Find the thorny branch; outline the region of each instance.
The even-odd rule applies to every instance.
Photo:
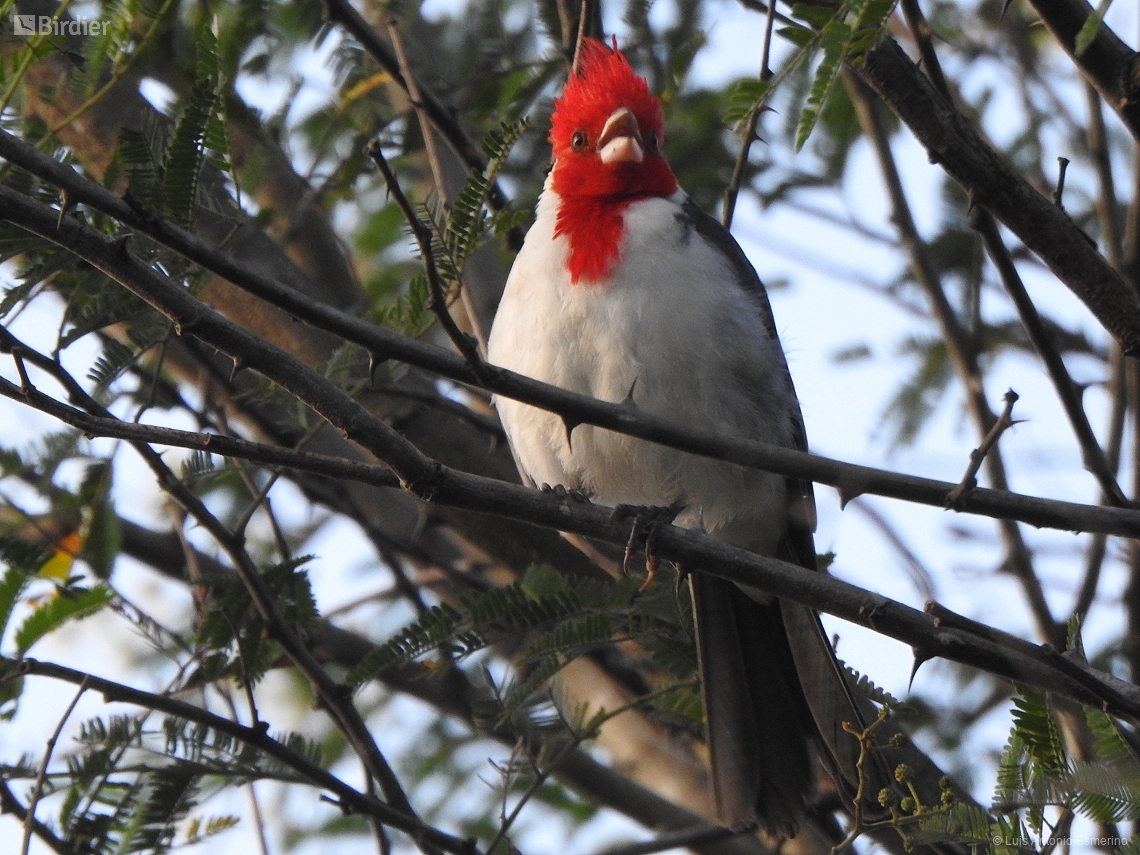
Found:
[[[867,52],[858,70],[924,146],[931,160],[940,164],[949,176],[975,195],[976,203],[985,206],[1047,264],[1052,273],[1082,300],[1128,355],[1140,354],[1140,297],[1109,264],[1061,209],[1034,188],[980,136],[967,119],[945,99],[893,39],[887,38]]]
[[[1086,0],[1028,0],[1061,47],[1068,53],[1077,67],[1103,98],[1118,114],[1135,138],[1140,141],[1140,84],[1136,74],[1137,54],[1122,41],[1111,28],[1101,22],[1092,41],[1080,56],[1076,55],[1076,39],[1093,9]]]
[[[222,318],[194,306],[194,299],[173,285],[164,284],[154,272],[123,255],[115,265],[102,258],[104,267],[185,327],[192,321],[195,337],[245,361],[302,398],[354,440],[392,466],[404,488],[440,504],[495,514],[594,537],[619,545],[627,542],[633,523],[615,521],[611,510],[452,470],[426,458],[386,426],[361,409],[338,388],[291,357]],[[701,533],[668,526],[658,530],[656,550],[662,556],[827,612],[908,643],[925,658],[936,656],[950,658],[1140,721],[1140,689],[1115,684],[1108,676],[1081,668],[1079,675],[1059,666],[1052,648],[1036,646],[994,629],[966,633],[961,626],[939,627],[922,612],[822,574],[805,572],[792,564],[742,551]],[[23,391],[4,380],[0,391],[46,407],[48,403],[33,387]],[[198,520],[228,549],[227,534],[205,515]],[[178,496],[193,513],[194,497]],[[79,390],[86,408],[98,407]],[[143,445],[148,462],[158,457]],[[239,563],[245,560],[239,550],[230,557]],[[307,652],[288,651],[303,659]],[[129,430],[148,429],[134,424]]]
[[[263,728],[249,727],[174,698],[144,691],[60,665],[27,658],[16,660],[0,656],[0,679],[13,679],[26,676],[43,676],[86,687],[101,694],[106,702],[121,702],[135,705],[204,725],[253,747],[295,771],[306,780],[333,793],[345,811],[371,817],[437,849],[457,855],[479,855],[472,842],[448,835],[408,814],[351,787],[318,765],[269,736]]]
[[[133,441],[132,445],[155,475],[157,483],[202,526],[227,553],[265,623],[268,635],[280,644],[286,653],[311,682],[321,703],[341,729],[369,772],[380,784],[386,799],[402,812],[415,815],[396,777],[378,748],[362,718],[351,700],[319,664],[291,626],[280,614],[274,597],[246,550],[243,538],[227,529],[206,507],[204,503],[169,470],[159,455],[143,442]],[[88,411],[106,420],[111,415],[91,398],[58,363],[13,341],[10,333],[3,329],[2,334],[7,345],[60,382],[70,397]],[[21,394],[32,395],[36,390],[30,386],[20,389]],[[17,388],[3,381],[9,389]]]
[[[979,447],[971,451],[969,464],[959,484],[946,497],[947,507],[954,507],[967,494],[977,486],[976,476],[988,454],[992,453],[1003,433],[1017,423],[1012,419],[1012,409],[1019,396],[1011,389],[1004,394],[1005,408],[983,439]]]
[[[470,384],[558,413],[571,423],[587,423],[697,454],[834,486],[846,501],[866,492],[941,508],[953,484],[830,460],[810,454],[678,426],[667,420],[554,387],[485,363],[482,384],[462,356],[368,323],[283,286],[214,249],[165,220],[135,210],[101,186],[86,180],[0,129],[0,155],[66,191],[74,201],[87,204],[164,243],[191,260],[299,318],[357,344],[381,359],[398,359],[460,382]],[[1140,515],[1125,509],[1103,508],[1035,498],[997,490],[977,489],[964,499],[957,511],[1018,520],[1040,527],[1140,537]],[[14,222],[74,251],[76,235],[84,232],[84,227],[69,216],[58,222],[57,212],[1,187],[0,198],[11,211]],[[101,239],[101,248],[89,247],[99,256],[116,255],[108,240]]]
[[[436,264],[432,246],[432,234],[430,228],[420,219],[406,196],[383,154],[379,139],[373,139],[365,150],[383,176],[390,194],[402,213],[416,240],[430,291],[429,306],[454,345],[467,361],[473,372],[479,377],[482,373],[483,360],[479,354],[476,341],[459,328],[450,313],[447,292]]]
[[[918,232],[876,100],[867,84],[852,73],[847,73],[849,90],[862,126],[873,144],[891,203],[892,214],[915,278],[924,292],[965,390],[968,409],[978,435],[985,436],[992,428],[996,419],[986,396],[977,343],[962,324],[949,301],[928,247]],[[1019,526],[1011,519],[998,522],[1005,549],[1005,566],[1021,583],[1041,636],[1058,644],[1062,639],[1032,565],[1030,554]],[[1008,491],[1008,481],[1003,456],[996,450],[986,458],[987,473],[993,489]],[[931,48],[928,59],[937,68],[937,60]],[[921,14],[916,10],[911,14],[921,22]]]
[[[1117,482],[1105,453],[1096,437],[1081,400],[1081,394],[1069,373],[1023,283],[1007,247],[1002,240],[996,223],[986,211],[976,207],[971,211],[970,222],[980,235],[1006,289],[1014,303],[1029,338],[1045,366],[1078,441],[1085,467],[1096,477],[1106,498],[1114,505],[1127,506],[1129,502]]]

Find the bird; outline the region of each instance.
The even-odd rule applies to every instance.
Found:
[[[746,255],[725,227],[686,196],[662,152],[665,131],[662,105],[617,46],[586,38],[553,112],[549,137],[554,156],[528,232],[508,276],[488,341],[489,362],[559,387],[712,431],[806,451],[804,421],[764,287]],[[842,725],[860,726],[859,707],[815,611],[686,567],[692,604],[716,817],[729,826],[759,825],[780,839],[795,835],[817,790],[820,763],[849,797],[856,791],[859,743]],[[669,508],[676,525],[705,532],[734,545],[816,571],[814,497],[810,482],[706,458],[584,424],[568,429],[559,415],[498,395],[494,401],[524,482],[565,488],[611,506]]]

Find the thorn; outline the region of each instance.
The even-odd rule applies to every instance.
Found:
[[[335,798],[326,794],[322,793],[319,797],[320,800],[330,804],[340,809],[343,815],[348,816],[352,814],[352,809],[344,800]]]
[[[573,452],[572,439],[573,430],[581,423],[571,419],[567,416],[563,416],[562,419],[565,430],[567,444],[569,449]]]
[[[381,366],[388,361],[388,357],[384,356],[378,352],[370,350],[368,353],[369,358],[368,371],[369,385],[374,384],[376,373]]]
[[[836,488],[839,495],[841,511],[845,509],[848,503],[864,494],[865,488],[861,485],[846,483],[840,483]]]
[[[113,240],[113,242],[116,252],[125,258],[130,258],[129,243],[131,237],[131,233],[125,233]]]
[[[199,324],[199,320],[192,318],[174,322],[174,328],[177,335],[181,337],[190,332],[193,328]]]
[[[627,394],[622,402],[623,406],[631,407],[636,409],[637,405],[634,399],[634,391],[636,387],[637,378],[635,378],[632,383]]]
[[[61,228],[64,217],[75,207],[75,203],[70,194],[67,190],[62,190],[61,203],[56,226],[57,231]]]
[[[237,374],[247,366],[238,358],[236,356],[233,360],[233,365],[229,379],[232,384]]]
[[[908,692],[913,688],[913,681],[920,667],[934,657],[931,655],[922,651],[917,648],[912,648],[914,659],[908,682]]]

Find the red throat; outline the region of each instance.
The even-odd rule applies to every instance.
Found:
[[[625,215],[630,204],[641,199],[670,197],[677,189],[676,181],[659,148],[664,135],[661,104],[649,91],[645,80],[635,74],[622,53],[594,40],[583,40],[578,72],[567,81],[562,97],[556,100],[550,137],[556,161],[551,186],[561,199],[554,236],[567,235],[570,245],[568,266],[572,284],[601,283],[619,262]],[[634,116],[641,138],[638,142],[645,154],[638,161],[603,162],[596,148],[603,129],[611,115],[625,107]]]

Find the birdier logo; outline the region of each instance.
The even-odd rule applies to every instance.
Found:
[[[24,14],[13,14],[13,33],[17,36],[56,35],[105,35],[109,25],[108,21],[81,18],[66,20],[61,20],[48,16],[40,16]]]

